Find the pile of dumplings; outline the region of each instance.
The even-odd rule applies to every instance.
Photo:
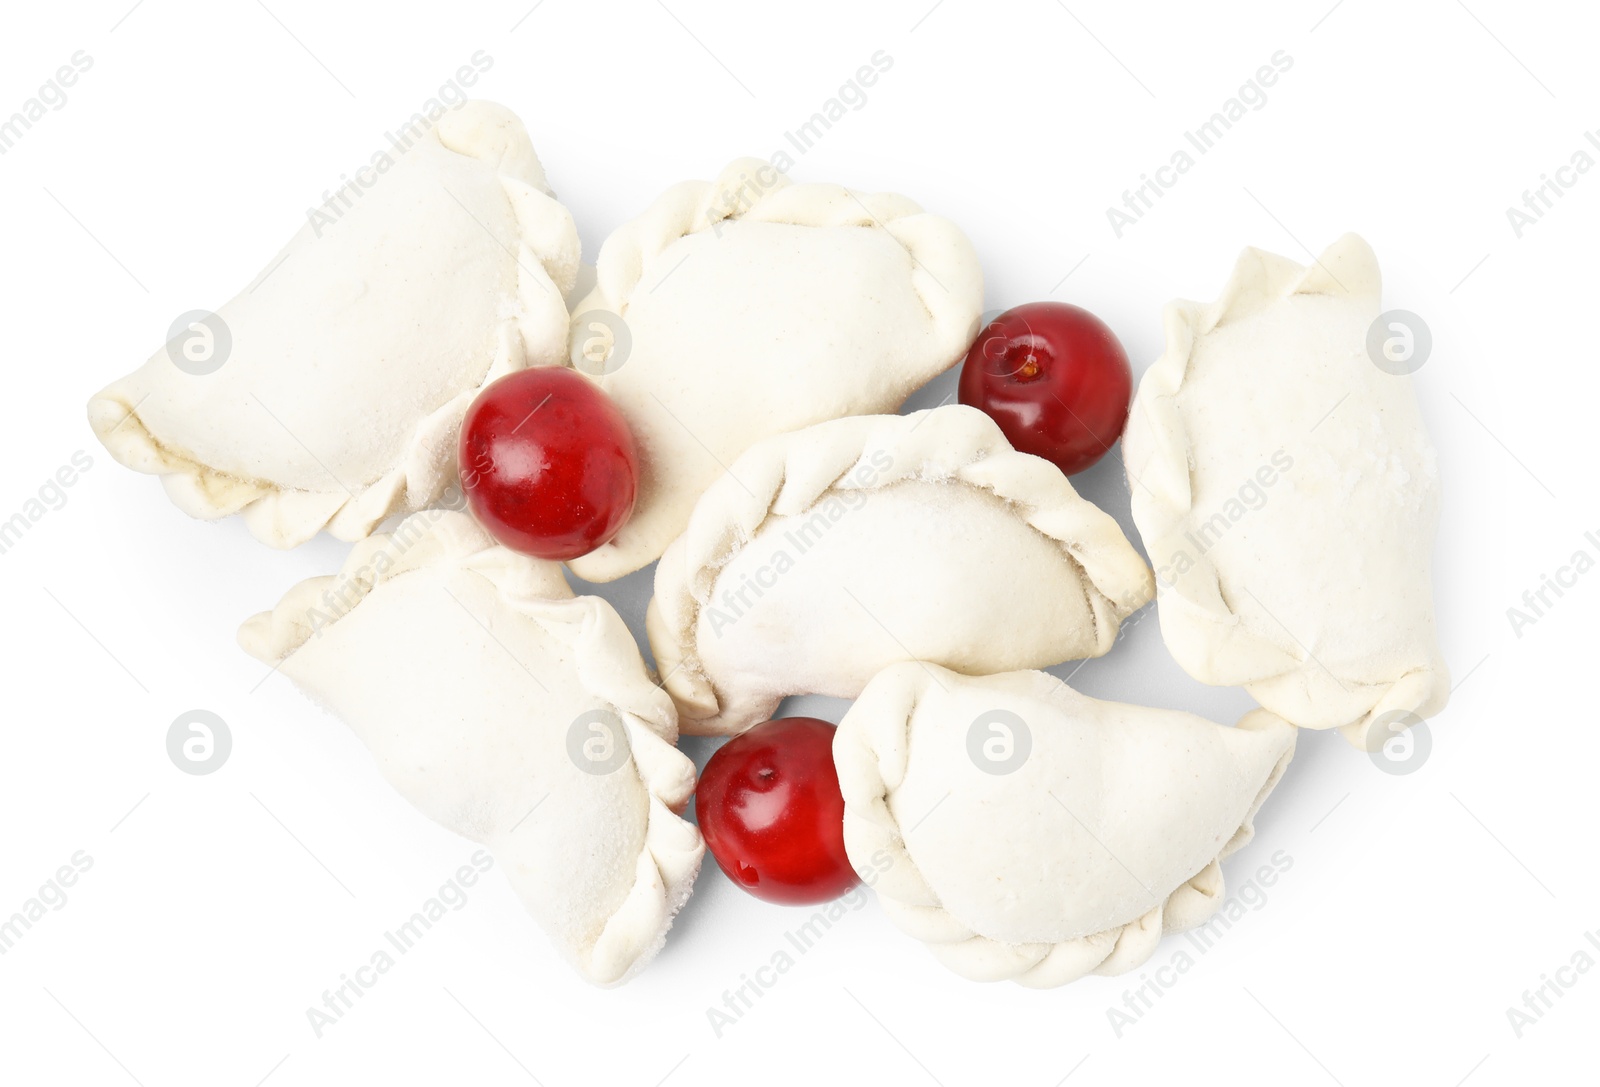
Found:
[[[893,922],[962,976],[1045,987],[1140,966],[1164,934],[1206,922],[1224,898],[1220,861],[1251,838],[1253,817],[1286,770],[1300,728],[1338,728],[1358,747],[1387,739],[1374,722],[1442,709],[1450,686],[1435,634],[1429,561],[1439,501],[1436,464],[1408,379],[1374,367],[1364,345],[1381,296],[1376,258],[1357,236],[1341,238],[1310,267],[1249,249],[1217,302],[1167,307],[1164,352],[1139,385],[1123,444],[1136,523],[1158,578],[1116,524],[1046,461],[1015,451],[985,414],[960,404],[894,415],[908,395],[965,355],[983,309],[981,268],[962,231],[903,196],[792,182],[760,160],[736,160],[715,181],[678,183],[606,240],[588,277],[571,215],[554,197],[522,123],[505,107],[474,101],[448,113],[334,224],[307,225],[218,316],[232,338],[226,362],[203,373],[167,347],[90,400],[89,422],[118,462],[159,477],[173,503],[197,518],[241,517],[257,540],[286,549],[324,532],[355,544],[341,572],[303,582],[239,630],[244,650],[277,668],[362,737],[388,782],[429,818],[488,848],[537,923],[585,979],[605,986],[628,979],[659,950],[699,871],[705,844],[682,814],[696,782],[678,734],[732,736],[770,717],[784,697],[811,692],[856,700],[835,735],[848,853]],[[646,624],[658,674],[607,601],[573,593],[560,565],[509,551],[450,503],[462,415],[487,383],[531,366],[576,366],[617,404],[639,445],[641,478],[635,514],[613,541],[567,564],[579,579],[606,583],[657,562]],[[1108,652],[1124,619],[1154,599],[1171,653],[1196,680],[1246,688],[1262,706],[1228,728],[1186,713],[1093,700],[1039,669]],[[1267,464],[1279,475],[1270,502],[1235,523],[1215,513]],[[598,363],[589,340],[598,326],[615,333]],[[994,722],[1006,723],[1007,750],[986,744]]]

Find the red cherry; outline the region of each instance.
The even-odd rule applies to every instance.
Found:
[[[959,403],[980,408],[993,418],[1014,448],[1050,460],[1070,476],[1096,463],[1119,438],[1126,423],[1132,391],[1132,373],[1126,353],[1117,338],[1103,322],[1082,308],[1053,301],[1021,305],[1000,315],[981,332],[967,354],[959,380]]]
[[[604,393],[577,372],[558,366],[520,370],[497,380],[482,391],[464,416],[459,447],[460,478],[470,510],[496,539],[514,550],[559,562],[585,554],[613,538],[632,513],[637,491],[638,459],[634,440],[621,413]]]
[[[843,800],[831,750],[836,726],[815,718],[797,717],[766,721],[731,739],[710,757],[695,793],[697,818],[707,845],[724,873],[747,892],[766,901],[789,905],[815,904],[833,899],[859,882],[845,852],[843,837]]]

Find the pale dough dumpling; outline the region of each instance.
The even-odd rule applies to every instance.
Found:
[[[444,826],[488,847],[535,919],[588,981],[607,985],[624,979],[657,952],[674,915],[689,895],[704,849],[698,829],[678,816],[693,792],[695,767],[676,747],[676,718],[669,698],[650,681],[631,635],[609,604],[594,596],[573,597],[558,566],[497,547],[468,516],[445,511],[424,511],[404,520],[393,534],[373,536],[357,545],[340,575],[308,580],[290,591],[276,609],[244,623],[239,640],[249,653],[272,664],[362,737],[388,781],[418,809]]]
[[[456,479],[456,445],[463,412],[485,383],[524,367],[566,360],[567,314],[562,294],[576,278],[579,242],[570,215],[548,192],[542,167],[520,121],[505,107],[472,101],[443,115],[404,150],[390,146],[386,166],[371,167],[320,209],[251,285],[217,311],[223,328],[197,329],[154,354],[144,366],[98,393],[89,404],[90,425],[117,461],[138,471],[159,474],[172,501],[193,516],[210,519],[242,511],[252,535],[275,547],[293,547],[324,529],[345,540],[359,539],[390,513],[417,510],[435,502]]]
[[[1112,518],[1079,495],[1055,465],[1012,449],[994,422],[976,408],[952,405],[906,415],[841,418],[753,445],[701,498],[685,531],[659,563],[646,626],[663,681],[679,707],[684,733],[734,734],[769,717],[784,696],[804,693],[852,697],[886,664],[913,659],[932,661],[972,675],[1040,666],[1108,652],[1124,617],[1144,605],[1154,592],[1150,572]]]
[[[957,227],[899,195],[854,192],[833,184],[794,184],[767,163],[745,158],[730,165],[715,182],[686,182],[669,189],[643,214],[608,237],[598,256],[596,287],[573,307],[573,361],[613,397],[631,425],[642,458],[639,498],[631,520],[611,542],[569,564],[580,578],[609,581],[653,562],[684,529],[695,501],[732,461],[759,439],[838,417],[893,411],[919,386],[957,361],[969,346],[982,306],[982,276],[973,248]]]
[[[890,667],[873,679],[838,727],[833,750],[845,802],[845,845],[853,867],[875,890],[891,922],[925,943],[946,966],[973,980],[1013,980],[1033,988],[1060,986],[1088,973],[1119,974],[1145,963],[1163,935],[1203,924],[1225,898],[1220,861],[1251,840],[1253,817],[1286,768],[1295,747],[1296,729],[1267,711],[1255,710],[1230,729],[1182,712],[1100,701],[1076,692],[1045,672],[1026,671],[976,678],[915,661]]]
[[[1134,515],[1157,575],[1159,620],[1166,644],[1186,671],[1204,683],[1245,686],[1262,705],[1303,728],[1339,728],[1358,747],[1381,744],[1404,714],[1430,715],[1444,707],[1451,684],[1435,635],[1430,558],[1438,520],[1439,474],[1409,377],[1381,369],[1369,351],[1369,333],[1379,315],[1381,284],[1376,258],[1361,238],[1346,234],[1309,267],[1254,249],[1244,251],[1221,298],[1209,305],[1179,301],[1166,307],[1166,351],[1141,380],[1123,441]],[[1394,710],[1382,729],[1370,725]]]

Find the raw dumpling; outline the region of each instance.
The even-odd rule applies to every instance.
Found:
[[[957,227],[899,195],[858,193],[832,184],[794,184],[767,163],[745,158],[730,165],[716,182],[685,182],[666,191],[647,212],[610,235],[597,257],[597,286],[573,307],[573,358],[617,403],[632,427],[642,460],[639,498],[631,519],[613,541],[568,565],[589,581],[610,581],[653,562],[684,529],[695,501],[731,462],[758,439],[844,416],[894,411],[913,390],[957,361],[969,346],[982,308],[982,277],[973,248]]]
[[[1244,251],[1221,298],[1209,306],[1179,301],[1166,307],[1166,351],[1142,379],[1123,441],[1134,516],[1157,575],[1159,612],[1165,643],[1185,670],[1203,683],[1245,686],[1263,706],[1304,728],[1339,728],[1358,747],[1387,741],[1395,718],[1436,713],[1448,698],[1450,683],[1437,643],[1431,585],[1431,554],[1438,517],[1439,483],[1436,460],[1408,377],[1381,368],[1370,349],[1380,308],[1380,275],[1374,254],[1361,238],[1346,234],[1309,267],[1254,249]]]
[[[340,575],[306,580],[272,610],[244,624],[239,641],[250,654],[275,665],[314,699],[342,718],[368,745],[388,781],[417,808],[446,827],[488,847],[537,922],[586,979],[601,985],[619,982],[653,956],[690,891],[704,850],[698,829],[678,816],[693,792],[695,766],[675,748],[676,720],[670,700],[648,677],[630,632],[607,602],[592,596],[573,597],[559,566],[498,547],[464,514],[428,510],[404,520],[392,535],[373,536],[357,545]]]
[[[1123,618],[1148,602],[1153,592],[1150,572],[1112,518],[1076,493],[1066,477],[1050,462],[1014,451],[990,417],[971,407],[951,405],[909,415],[845,417],[753,445],[701,498],[684,534],[659,563],[646,623],[653,652],[687,734],[733,734],[768,718],[784,696],[805,693],[853,698],[884,665],[909,659],[929,660],[972,675],[1047,665],[1109,651]]]
[[[891,922],[926,944],[945,965],[971,980],[1010,980],[1040,988],[1062,985],[1089,973],[1119,974],[1146,962],[1162,935],[1201,925],[1217,911],[1225,892],[1219,861],[1251,840],[1253,817],[1292,758],[1296,729],[1267,711],[1254,710],[1231,729],[1185,713],[1093,700],[1042,671],[974,678],[915,662],[892,666],[873,679],[838,727],[833,750],[845,803],[844,845],[854,868],[874,888]]]
[[[466,408],[483,385],[517,368],[565,362],[568,318],[562,295],[576,277],[579,242],[569,213],[549,195],[543,171],[521,123],[511,112],[493,103],[471,101],[416,134],[331,199],[252,283],[201,327],[192,326],[140,368],[97,394],[89,404],[90,425],[116,460],[138,471],[159,474],[172,501],[193,516],[210,519],[242,511],[252,535],[274,547],[294,547],[324,529],[344,540],[360,539],[388,514],[427,507],[455,482],[457,433]]]

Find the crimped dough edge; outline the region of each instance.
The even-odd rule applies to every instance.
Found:
[[[770,438],[751,447],[699,500],[684,534],[669,547],[657,567],[654,594],[646,614],[647,633],[665,686],[678,705],[681,726],[686,735],[719,734],[727,730],[718,719],[730,701],[705,672],[696,645],[700,609],[712,597],[719,573],[738,551],[752,542],[780,503],[784,514],[802,512],[824,498],[855,466],[881,451],[891,458],[894,468],[873,481],[873,491],[910,479],[945,482],[984,490],[1007,503],[1029,526],[1058,543],[1079,572],[1095,619],[1096,657],[1110,650],[1122,620],[1149,602],[1154,592],[1154,578],[1112,517],[1076,493],[1069,480],[1051,463],[1010,448],[998,426],[981,411],[964,405],[947,405],[910,414],[846,417]]]
[[[955,224],[897,193],[867,193],[828,183],[796,183],[764,160],[746,157],[732,161],[714,181],[684,181],[668,189],[641,215],[617,228],[604,242],[596,261],[596,285],[571,307],[574,343],[588,333],[577,322],[592,311],[606,311],[625,318],[633,294],[651,263],[679,240],[696,233],[718,230],[723,223],[741,220],[809,227],[851,227],[884,231],[908,253],[912,287],[929,315],[939,341],[945,345],[940,361],[923,372],[908,375],[908,392],[957,362],[976,333],[982,294],[982,274],[970,242]],[[641,568],[660,555],[647,546],[625,549],[606,547],[568,563],[579,577],[592,581],[610,581]],[[885,403],[881,410],[893,410],[899,403]],[[607,381],[589,376],[604,388]]]
[[[676,748],[677,714],[646,674],[632,635],[609,604],[596,596],[573,597],[558,564],[526,557],[499,545],[465,513],[427,509],[403,520],[393,533],[370,536],[356,545],[338,575],[308,579],[290,589],[273,610],[257,614],[240,626],[239,641],[246,653],[278,666],[325,626],[339,622],[380,584],[438,563],[450,563],[487,579],[504,605],[568,639],[581,686],[614,707],[626,727],[634,770],[650,798],[644,848],[637,865],[635,882],[591,946],[578,950],[574,965],[591,982],[608,987],[630,979],[660,951],[675,915],[690,897],[705,849],[697,827],[680,817],[696,784],[693,763]],[[324,591],[337,584],[350,593],[339,616],[321,624],[315,618],[325,602]],[[494,848],[494,835],[484,841]]]
[[[361,540],[389,515],[424,508],[438,500],[450,483],[431,466],[427,450],[453,444],[466,410],[482,388],[502,376],[528,366],[557,364],[564,355],[566,310],[562,297],[576,279],[579,243],[570,214],[548,192],[544,172],[520,119],[497,103],[475,100],[442,116],[428,134],[448,150],[484,161],[496,169],[518,225],[516,313],[508,314],[498,330],[494,357],[478,385],[464,390],[417,422],[401,463],[353,493],[283,488],[268,480],[242,479],[218,471],[168,446],[145,426],[134,404],[117,390],[122,377],[94,396],[88,407],[89,422],[97,437],[118,462],[138,472],[159,475],[171,501],[191,516],[208,521],[241,512],[253,537],[280,550],[295,547],[324,530],[343,541]]]
[[[1382,278],[1375,253],[1360,236],[1347,232],[1305,268],[1285,257],[1253,248],[1243,250],[1221,295],[1208,305],[1183,299],[1168,303],[1163,312],[1165,351],[1141,378],[1124,441],[1125,464],[1131,490],[1134,518],[1148,546],[1156,545],[1186,526],[1193,508],[1188,429],[1176,399],[1186,377],[1196,341],[1219,326],[1248,317],[1285,298],[1298,294],[1379,298]],[[1199,585],[1211,600],[1224,600],[1219,575],[1208,554],[1202,553],[1178,584],[1158,586],[1158,607],[1163,637],[1174,657],[1190,676],[1202,678],[1219,655],[1228,655],[1237,679],[1270,709],[1299,725],[1291,705],[1307,701],[1297,677],[1307,664],[1277,644],[1254,634],[1226,604],[1216,608],[1195,594]],[[1371,730],[1372,723],[1390,711],[1406,711],[1426,718],[1442,709],[1449,693],[1448,675],[1427,668],[1410,670],[1383,684],[1362,684],[1345,677],[1343,687],[1370,693],[1370,708],[1354,720],[1335,726],[1353,746],[1368,749],[1390,738]],[[1241,668],[1239,657],[1247,657],[1254,667]]]
[[[973,981],[1011,980],[1030,988],[1055,988],[1092,973],[1109,976],[1131,971],[1149,960],[1163,936],[1203,925],[1220,909],[1226,895],[1221,862],[1253,839],[1255,815],[1281,779],[1295,751],[1294,729],[1280,717],[1260,708],[1249,712],[1233,727],[1250,731],[1287,730],[1289,744],[1267,777],[1234,833],[1214,857],[1145,914],[1103,931],[1057,943],[1010,943],[980,935],[946,911],[911,857],[886,799],[905,767],[885,764],[873,744],[873,732],[889,729],[909,735],[910,720],[924,692],[934,683],[926,665],[915,662],[890,666],[877,676],[850,712],[873,720],[871,728],[838,731],[834,753],[846,806],[845,829],[847,852],[854,859],[888,855],[897,884],[914,886],[920,902],[891,897],[880,879],[874,887],[886,914],[898,928],[925,943],[944,966]],[[1061,683],[1047,673],[1034,672],[1040,683]],[[867,865],[855,864],[864,879],[872,878]],[[1009,673],[1018,681],[1030,673]],[[902,755],[910,743],[901,742]]]

